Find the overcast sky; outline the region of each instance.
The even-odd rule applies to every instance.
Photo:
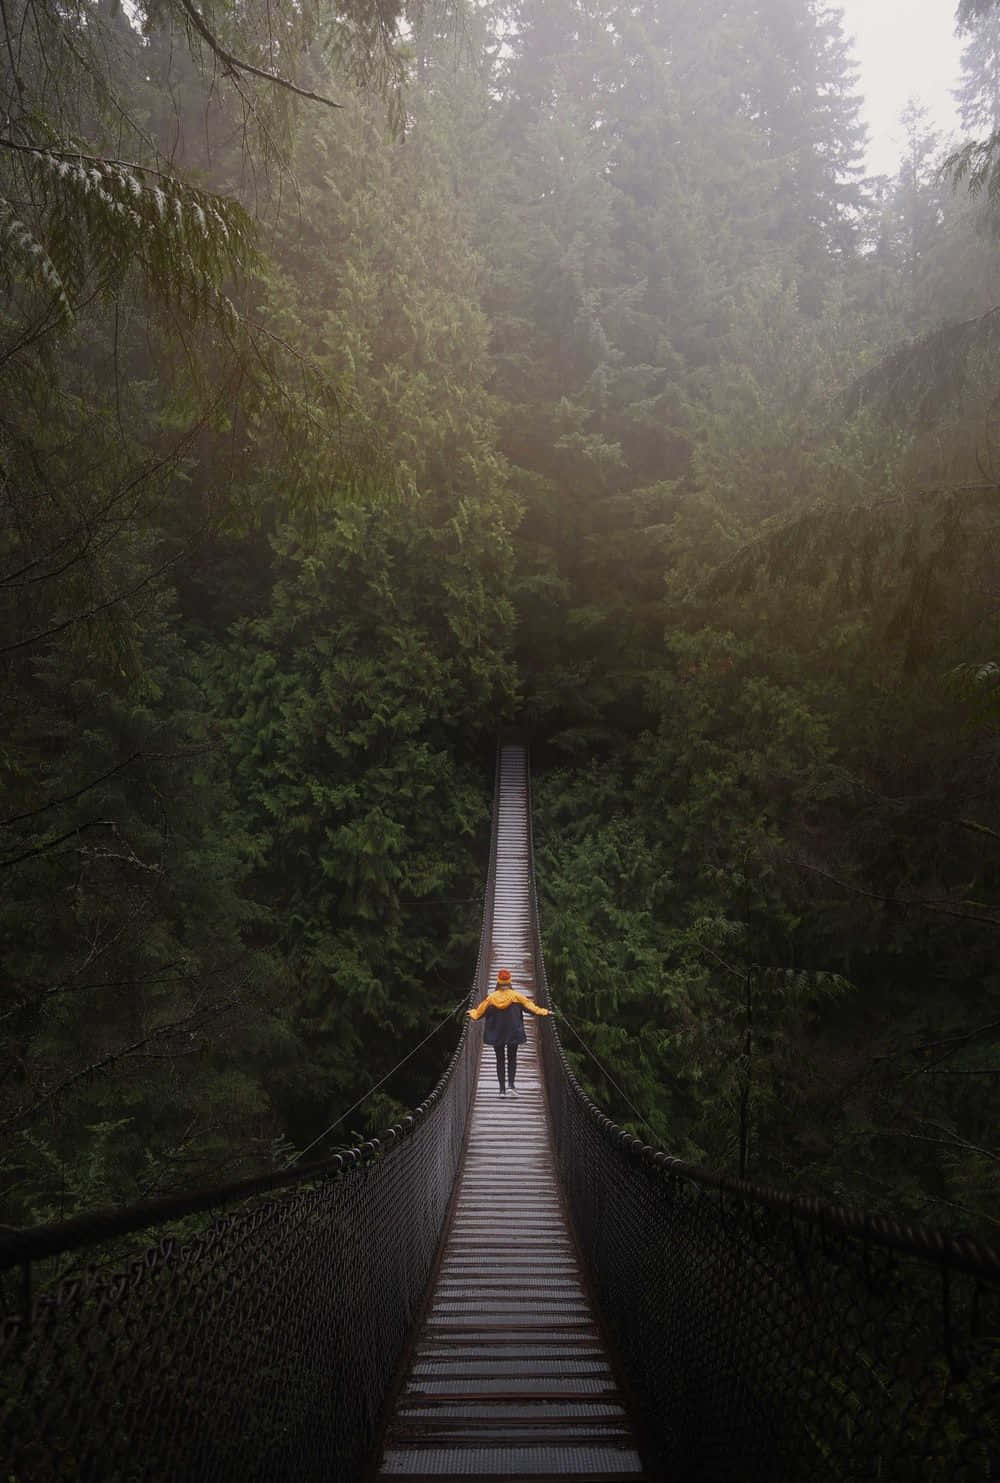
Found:
[[[913,93],[928,107],[944,142],[958,124],[950,92],[958,81],[962,44],[954,36],[955,0],[840,0],[846,35],[854,37],[854,54],[861,70],[858,89],[865,95],[865,119],[870,131],[868,167],[872,173],[895,174],[903,145],[898,116]]]

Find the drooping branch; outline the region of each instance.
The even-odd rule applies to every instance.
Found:
[[[52,849],[85,830],[100,825],[107,825],[114,822],[103,818],[99,817],[87,820],[62,834],[38,846],[11,857],[0,859],[0,869],[6,869],[17,865],[28,859],[34,858]]]
[[[898,346],[875,366],[856,379],[843,393],[843,405],[848,415],[853,415],[863,408],[875,405],[887,416],[909,416],[915,421],[935,420],[946,398],[957,399],[966,387],[973,354],[996,348],[1000,331],[1000,306],[994,306],[983,314],[958,322],[949,323],[917,339]],[[957,154],[948,164],[958,160]]]
[[[60,807],[78,798],[112,776],[121,771],[143,754],[139,751],[134,751],[131,755],[94,779],[72,792],[50,801],[34,809],[12,816],[0,822],[0,829],[6,828],[53,808]]]
[[[903,898],[893,895],[874,892],[844,880],[800,857],[787,856],[795,865],[806,871],[824,878],[846,892],[870,900],[905,909],[922,909],[938,912],[961,920],[974,922],[995,928],[1000,926],[1000,916],[990,916],[980,914],[989,910],[989,905],[977,902],[959,903],[959,907],[951,904],[948,898]],[[972,910],[958,909],[968,905]]]
[[[238,996],[233,994],[227,998],[217,1001],[178,1020],[159,1026],[150,1033],[126,1046],[122,1047],[75,1072],[44,1092],[32,1104],[24,1104],[0,1120],[0,1128],[7,1128],[32,1116],[80,1082],[94,1076],[124,1060],[134,1057],[146,1047],[188,1028],[193,1024],[200,1027],[235,1004]]]
[[[182,559],[189,551],[193,543],[193,539],[184,549],[174,554],[131,586],[121,590],[85,611],[78,612],[61,622],[0,649],[0,655],[5,655],[44,641],[64,631],[75,624],[91,620],[102,613],[136,595]],[[196,534],[203,534],[205,526]]]
[[[338,110],[342,105],[325,96],[301,87],[282,75],[259,67],[237,57],[226,49],[209,28],[204,17],[192,0],[179,0],[182,9],[196,31],[213,53],[227,69],[249,74],[279,86],[301,97]]]
[[[109,167],[151,175],[175,187],[182,184],[175,175],[153,166],[111,156],[99,156],[73,150],[22,143],[0,135],[0,147],[35,157],[71,161],[102,167]]]
[[[960,818],[955,818],[948,821],[954,824],[976,833],[995,840],[1000,840],[1000,833],[975,820]]]

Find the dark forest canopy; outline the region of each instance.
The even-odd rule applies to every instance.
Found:
[[[963,3],[965,152],[946,171],[927,117],[913,104],[897,174],[867,179],[855,72],[838,10],[814,0],[476,5],[118,4],[6,0],[0,74],[0,635],[0,918],[4,1219],[17,1224],[282,1164],[383,1077],[438,1021],[442,1031],[342,1127],[343,1138],[369,1131],[421,1096],[447,1055],[474,956],[488,827],[491,746],[499,725],[518,720],[534,735],[543,926],[555,998],[671,1152],[789,1186],[995,1233],[1000,1185],[998,520],[999,254],[992,175],[999,104],[995,7]],[[633,1114],[598,1077],[595,1093],[622,1121]]]

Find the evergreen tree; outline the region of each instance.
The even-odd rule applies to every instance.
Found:
[[[643,1115],[674,1151],[822,1192],[990,1216],[992,1094],[968,1094],[988,1069],[995,1000],[995,550],[996,255],[973,205],[936,183],[935,143],[914,107],[901,172],[869,194],[858,181],[861,131],[839,13],[812,1],[573,0],[413,13],[397,48],[397,5],[190,7],[124,13],[102,3],[69,14],[28,0],[4,21],[30,19],[3,96],[11,128],[0,144],[6,298],[0,323],[0,611],[4,634],[0,943],[10,978],[3,1101],[13,1221],[269,1164],[289,1136],[302,1146],[368,1090],[463,994],[478,930],[490,745],[497,722],[518,712],[536,725],[541,881],[550,974],[561,1002],[613,1073],[598,1090],[620,1116]],[[425,1091],[451,1041],[446,1027],[336,1138],[370,1128]],[[988,61],[981,49],[967,106],[984,129]],[[347,104],[297,106],[296,89]],[[989,172],[990,141],[962,168]],[[748,995],[757,1037],[745,1054]]]
[[[841,12],[816,0],[753,0],[742,13],[741,50],[737,57],[742,105],[762,137],[768,157],[781,162],[780,186],[775,193],[773,231],[778,242],[792,247],[804,275],[807,304],[818,303],[813,283],[828,255],[849,253],[856,239],[862,166],[866,131],[859,117],[861,99],[854,89],[857,71],[844,37]]]
[[[377,429],[387,480],[341,486],[318,468],[302,519],[282,519],[281,468],[269,472],[271,507],[277,512],[256,613],[238,618],[225,642],[214,636],[204,649],[212,691],[227,719],[235,836],[250,840],[251,889],[291,977],[287,1044],[262,1072],[291,1135],[301,1142],[399,1060],[418,1029],[460,998],[478,928],[476,917],[486,841],[486,767],[495,727],[512,705],[517,682],[508,655],[513,615],[508,594],[514,512],[493,443],[485,322],[478,303],[480,265],[462,233],[463,209],[449,182],[449,155],[431,101],[415,102],[405,144],[387,137],[378,103],[371,100],[315,126],[304,140],[299,178],[301,213],[284,223],[269,292],[272,320],[348,393],[369,426]],[[390,1095],[432,1075],[435,1048]]]
[[[1000,15],[994,9],[968,19],[966,27],[968,38],[961,57],[962,76],[955,95],[962,127],[970,134],[995,133],[1000,127]]]
[[[888,201],[884,230],[889,236],[879,246],[891,252],[904,289],[903,322],[910,331],[918,333],[939,323],[940,309],[930,286],[934,281],[934,252],[941,239],[944,216],[944,193],[938,171],[938,135],[929,124],[927,108],[911,98],[899,119],[906,139],[899,170]]]
[[[969,70],[959,91],[958,99],[963,112],[963,123],[968,119],[982,119],[984,126],[990,127],[991,93],[989,53],[991,30],[996,18],[997,0],[959,0],[956,12],[957,32],[972,37],[962,63]],[[1000,128],[993,126],[990,133],[969,140],[948,158],[946,165],[955,184],[966,183],[973,197],[985,193],[987,211],[995,223],[997,202],[1000,197],[1000,170],[997,165],[1000,148]]]
[[[293,91],[234,63],[220,89],[170,43],[171,13],[148,17],[148,41],[115,6],[72,17],[36,8],[9,95],[13,134],[0,147],[18,252],[3,257],[8,293],[4,311],[0,592],[7,663],[1,781],[8,1072],[0,1115],[15,1143],[8,1169],[14,1221],[142,1194],[268,1161],[290,1113],[270,1072],[291,1036],[286,964],[267,946],[282,935],[269,902],[254,900],[254,855],[225,763],[223,687],[215,658],[222,625],[268,609],[273,581],[267,535],[301,500],[325,511],[357,498],[377,521],[381,502],[421,497],[418,536],[432,545],[445,626],[432,643],[461,658],[472,706],[491,707],[512,684],[497,646],[508,616],[491,580],[506,562],[505,498],[479,371],[485,328],[475,302],[475,266],[453,242],[446,198],[425,213],[432,232],[413,231],[429,169],[423,145],[395,143],[380,99],[345,124],[336,169],[341,190],[311,243],[289,212],[267,244],[285,255],[285,271],[262,271],[263,228],[233,196],[241,188],[260,215],[280,198],[261,189],[270,157],[255,129],[289,149],[294,122],[282,103]],[[210,16],[191,44],[204,61],[244,40],[252,66],[290,63],[312,20],[270,11]],[[341,83],[389,42],[395,10],[340,12]],[[95,92],[72,89],[72,68],[93,44]],[[353,244],[359,211],[373,233],[358,233],[353,262],[330,258],[330,235]],[[409,192],[410,221],[390,240],[392,192]],[[473,833],[483,804],[460,786],[461,832]],[[400,320],[390,327],[374,295],[399,295]],[[163,100],[172,94],[184,109],[172,135]],[[32,51],[36,34],[51,36],[48,64]],[[41,102],[50,107],[44,140],[34,138]],[[360,835],[348,871],[363,877]],[[436,916],[428,935],[438,945],[449,937]],[[368,575],[390,586],[392,561]],[[437,259],[446,275],[430,282],[425,263]],[[430,869],[418,895],[439,884]],[[418,773],[425,755],[406,753]]]

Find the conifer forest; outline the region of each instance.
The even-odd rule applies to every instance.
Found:
[[[945,144],[916,100],[905,112],[896,173],[867,175],[857,69],[838,5],[818,0],[385,0],[2,0],[0,58],[0,1170],[4,1224],[31,1225],[279,1168],[333,1126],[317,1153],[372,1135],[424,1096],[453,1051],[479,941],[496,734],[512,726],[531,736],[540,907],[550,983],[577,1072],[609,1115],[679,1157],[771,1184],[998,1240],[1000,1192],[1000,3],[960,0],[962,142]]]

